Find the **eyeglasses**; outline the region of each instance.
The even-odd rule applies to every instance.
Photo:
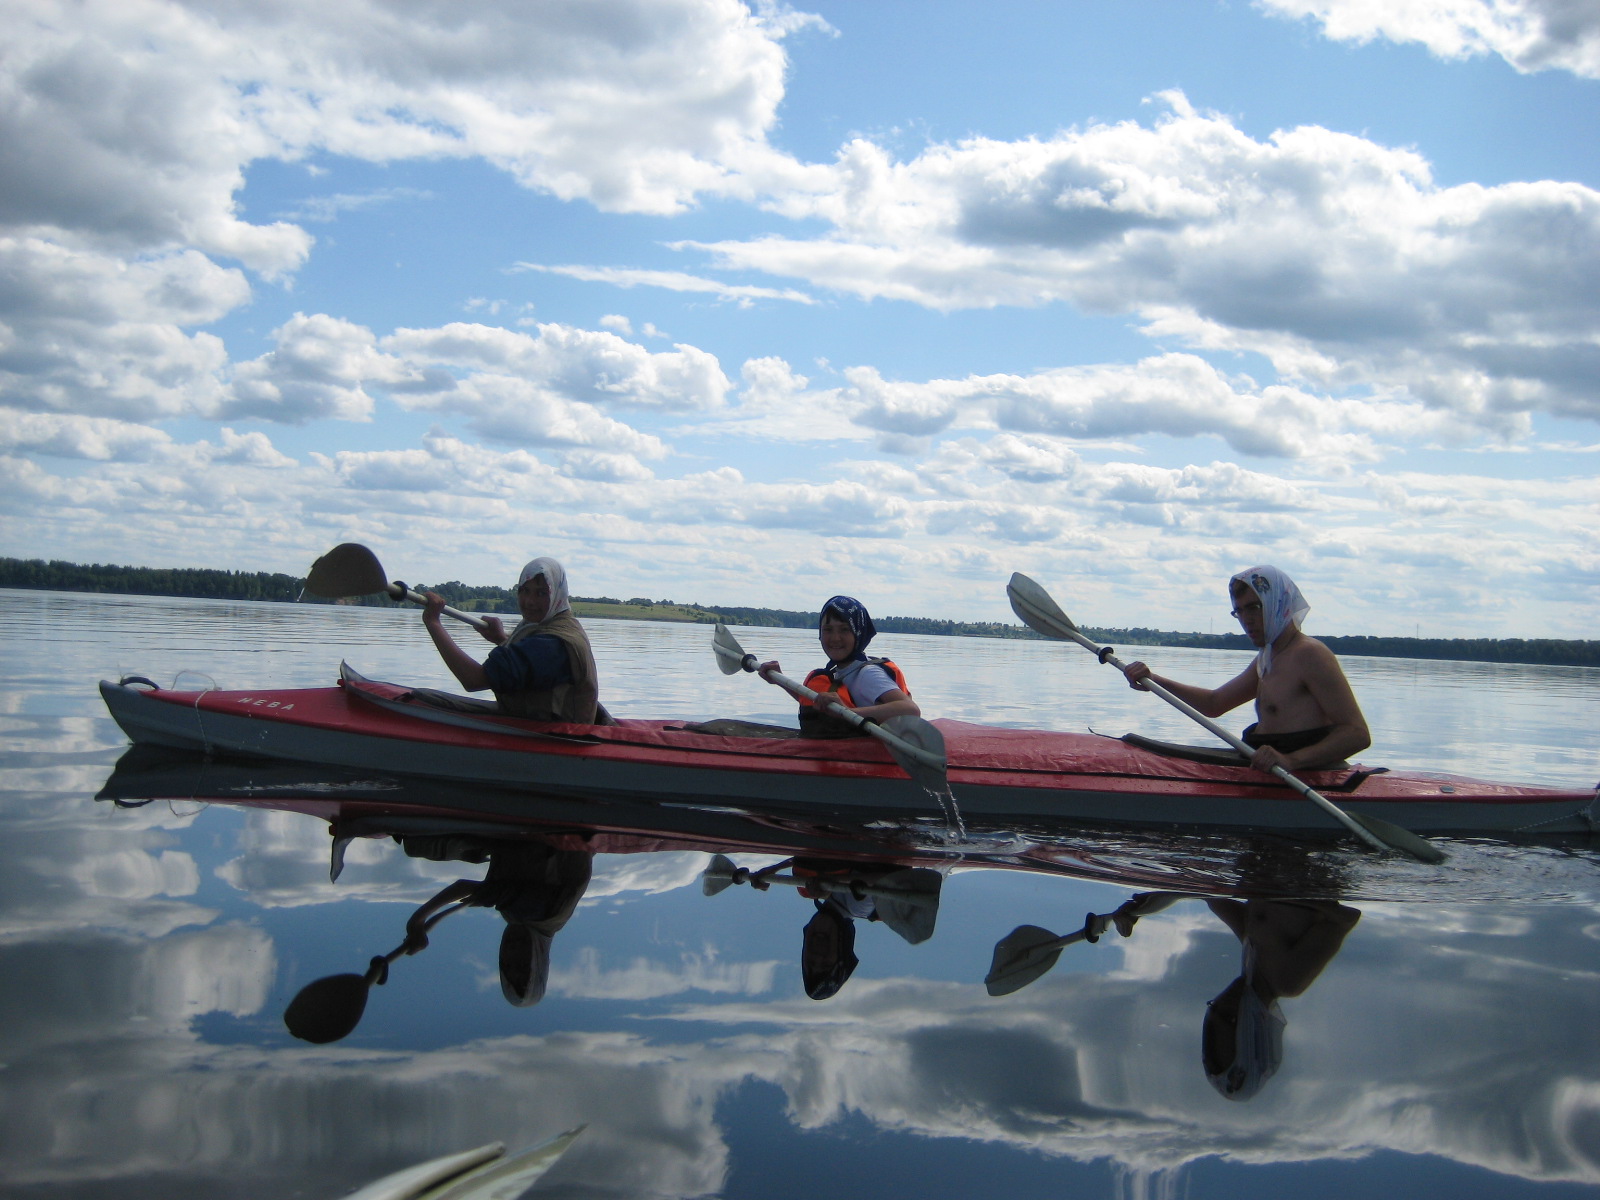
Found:
[[[1259,601],[1254,601],[1234,608],[1230,610],[1230,614],[1236,618],[1242,618],[1246,615],[1255,615],[1261,613],[1263,609],[1263,604]]]

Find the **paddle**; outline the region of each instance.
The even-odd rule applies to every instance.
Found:
[[[883,742],[890,755],[909,777],[931,793],[948,794],[947,765],[943,736],[932,724],[920,717],[908,716],[893,717],[881,724],[869,720],[841,705],[830,711],[853,726]],[[746,652],[724,624],[719,623],[715,626],[713,648],[721,671],[728,676],[743,671],[754,673],[759,669],[756,657]],[[815,700],[820,694],[776,671],[765,677],[800,699]]]
[[[377,956],[366,976],[349,973],[319,978],[300,989],[284,1012],[284,1022],[290,1033],[297,1038],[315,1044],[325,1044],[342,1039],[355,1029],[364,1012],[370,987],[386,980],[388,960]]]
[[[990,970],[984,980],[989,996],[1003,996],[1019,990],[1050,970],[1058,959],[1063,948],[1081,941],[1096,941],[1110,924],[1110,917],[1088,913],[1082,930],[1061,937],[1048,930],[1030,925],[1020,926],[996,944]]]
[[[462,909],[478,884],[463,880],[448,886],[415,912],[408,922],[406,940],[387,954],[373,957],[364,976],[350,973],[319,978],[301,988],[284,1011],[284,1024],[294,1037],[316,1044],[324,1044],[342,1039],[355,1029],[363,1014],[371,987],[386,984],[390,964],[402,956],[417,954],[428,946],[428,933],[445,917]]]
[[[762,890],[772,883],[804,888],[825,895],[837,891],[861,898],[869,895],[877,901],[877,915],[887,926],[910,944],[918,944],[928,939],[934,931],[943,877],[936,871],[926,868],[905,868],[889,872],[871,883],[850,879],[832,880],[819,876],[797,876],[755,872],[739,867],[719,852],[702,875],[702,891],[712,897],[734,884],[745,883]]]
[[[989,996],[1001,996],[1017,991],[1050,970],[1065,947],[1081,941],[1096,942],[1107,929],[1114,926],[1123,937],[1129,936],[1140,917],[1161,911],[1187,895],[1182,893],[1156,892],[1136,895],[1111,914],[1087,914],[1083,928],[1069,935],[1059,936],[1039,926],[1021,925],[996,944],[990,971],[984,980]]]
[[[1370,846],[1381,851],[1395,850],[1427,863],[1444,862],[1446,855],[1437,847],[1409,831],[1377,817],[1343,810],[1280,766],[1274,766],[1271,773],[1323,809]],[[1074,641],[1094,653],[1101,661],[1121,670],[1125,667],[1109,647],[1101,647],[1084,635],[1037,582],[1017,572],[1006,586],[1013,611],[1031,628],[1048,638]],[[1144,680],[1145,687],[1251,759],[1255,749],[1152,680]]]
[[[346,543],[337,546],[313,562],[303,590],[322,598],[338,599],[385,593],[397,600],[405,600],[420,605],[426,605],[425,597],[399,581],[388,581],[381,565],[373,552],[362,544]],[[487,623],[482,618],[445,605],[442,611],[446,615],[471,625],[481,631],[487,629]]]
[[[346,1200],[510,1200],[523,1194],[556,1162],[587,1126],[581,1126],[507,1157],[503,1143],[492,1143],[467,1151],[441,1156],[388,1175],[346,1196]]]

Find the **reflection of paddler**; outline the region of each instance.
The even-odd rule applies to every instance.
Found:
[[[815,903],[816,911],[804,928],[801,957],[802,984],[808,996],[819,1001],[835,995],[860,964],[854,952],[857,920],[881,922],[910,944],[925,942],[934,932],[943,876],[929,868],[906,868],[891,864],[792,858],[755,870],[739,867],[721,854],[714,856],[702,879],[705,894],[714,896],[733,884],[744,883],[761,892],[777,883],[792,886]],[[780,874],[785,867],[792,869],[789,875]]]
[[[1281,1065],[1283,1029],[1286,1023],[1277,1000],[1301,995],[1327,966],[1361,916],[1358,910],[1329,901],[1299,900],[1212,900],[1207,905],[1239,937],[1242,948],[1241,975],[1208,1004],[1202,1031],[1202,1057],[1207,1078],[1224,1097],[1242,1101],[1254,1096]]]
[[[552,937],[570,920],[590,881],[592,855],[580,850],[558,850],[538,842],[482,843],[481,857],[462,855],[461,839],[443,839],[406,836],[400,839],[407,854],[417,857],[489,862],[489,868],[482,882],[461,880],[447,887],[414,914],[406,928],[427,928],[431,912],[446,906],[495,908],[507,923],[500,944],[499,965],[502,990],[508,1002],[520,1007],[535,1005],[543,996],[548,976]]]
[[[340,1040],[354,1029],[362,1017],[370,988],[387,982],[389,964],[398,958],[419,953],[429,945],[429,932],[444,918],[467,907],[493,907],[506,921],[500,944],[499,967],[503,996],[516,1007],[533,1006],[543,997],[548,976],[551,940],[570,918],[589,884],[592,855],[581,850],[560,850],[538,842],[498,842],[467,837],[406,835],[397,837],[409,855],[436,861],[489,862],[489,868],[483,881],[459,880],[442,889],[416,910],[406,924],[406,940],[387,955],[374,956],[365,975],[345,974],[321,978],[301,988],[284,1013],[285,1025],[295,1037],[318,1044]]]
[[[802,881],[798,893],[813,900],[817,911],[803,929],[801,967],[804,991],[813,1000],[824,1000],[838,993],[860,963],[854,952],[857,921],[882,922],[878,896],[868,890],[888,876],[904,872],[899,867],[797,858],[790,860],[793,875]],[[889,923],[898,935],[914,944],[933,932],[930,918],[926,931],[910,929],[898,921]]]

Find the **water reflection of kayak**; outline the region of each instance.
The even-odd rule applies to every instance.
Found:
[[[135,743],[297,761],[576,795],[596,794],[796,809],[822,806],[900,815],[938,811],[933,799],[904,775],[878,740],[863,738],[810,740],[731,722],[702,726],[659,720],[625,720],[604,727],[539,722],[436,705],[423,692],[366,679],[346,668],[337,688],[185,692],[157,688],[145,681],[101,682],[109,711]],[[1175,747],[1142,739],[995,727],[945,720],[935,723],[945,739],[951,788],[964,814],[997,817],[1044,817],[1110,824],[1337,834],[1339,826],[1285,785],[1248,767],[1229,751]],[[1438,774],[1356,767],[1304,773],[1304,780],[1345,807],[1423,832],[1555,834],[1592,831],[1597,793],[1500,784]]]

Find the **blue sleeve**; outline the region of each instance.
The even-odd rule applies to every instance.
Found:
[[[493,691],[509,693],[546,690],[561,684],[574,682],[566,645],[554,635],[541,634],[524,638],[512,645],[496,647],[485,659],[482,667]]]

